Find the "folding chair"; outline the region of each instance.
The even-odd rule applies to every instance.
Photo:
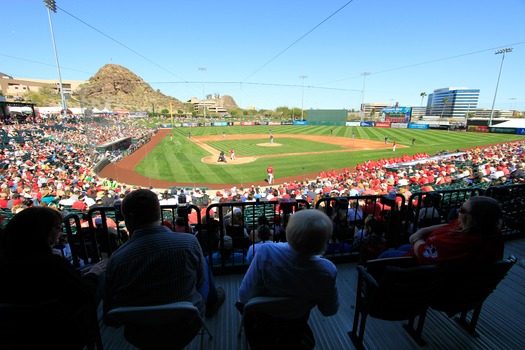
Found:
[[[182,349],[192,341],[198,333],[201,335],[201,350],[203,347],[203,338],[206,333],[211,341],[212,335],[203,320],[197,308],[191,302],[177,302],[168,304],[149,306],[132,306],[120,307],[110,310],[106,316],[122,324],[125,328],[124,335],[126,340],[133,345],[141,349],[162,349],[166,348],[175,349]]]
[[[252,298],[244,305],[241,322],[238,333],[238,338],[241,338],[243,329],[245,330],[245,340],[250,349],[261,349],[268,348],[269,344],[263,345],[259,339],[252,339],[250,342],[250,330],[245,327],[248,320],[251,325],[269,327],[269,331],[263,331],[262,337],[267,340],[274,336],[282,334],[284,339],[288,334],[297,334],[300,336],[293,339],[292,343],[272,344],[271,348],[281,348],[284,346],[291,349],[313,349],[315,345],[315,340],[312,332],[307,323],[311,309],[317,304],[310,299],[287,297],[272,297],[262,296]]]
[[[450,317],[460,314],[456,321],[473,336],[479,336],[475,330],[480,313],[484,302],[497,286],[504,278],[510,269],[516,263],[516,259],[513,255],[507,259],[503,259],[487,265],[478,265],[472,268],[460,269],[454,269],[450,271],[445,281],[440,287],[440,291],[431,302],[430,307],[435,310],[444,312]],[[470,321],[467,320],[467,315],[472,311]]]
[[[444,269],[434,265],[403,268],[386,264],[394,264],[395,259],[385,259],[384,263],[380,259],[368,262],[368,268],[358,264],[358,277],[355,312],[352,330],[347,333],[357,349],[365,349],[363,342],[367,316],[379,319],[395,321],[405,320],[409,321],[405,329],[420,346],[426,344],[421,335],[428,307],[443,281],[445,273]],[[406,259],[398,259],[404,267],[411,262]],[[417,325],[414,330],[414,319],[419,316]]]

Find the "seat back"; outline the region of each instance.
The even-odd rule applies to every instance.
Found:
[[[218,250],[219,242],[219,232],[217,227],[210,225],[206,225],[203,224],[195,226],[195,235],[198,240],[204,255],[205,256],[213,253]]]
[[[197,308],[191,302],[178,302],[169,304],[150,306],[134,306],[120,307],[110,310],[106,316],[124,325],[125,329],[124,334],[127,341],[137,347],[144,349],[152,349],[165,348],[182,349],[192,341],[204,324]]]
[[[295,319],[303,317],[305,314],[305,309],[309,310],[315,306],[315,302],[309,299],[288,297],[273,297],[262,296],[258,297],[255,297],[249,300],[244,306],[244,314],[257,313],[262,313],[270,315],[274,317],[285,319]]]
[[[244,252],[250,245],[249,239],[248,239],[244,236],[244,232],[245,230],[244,226],[238,225],[226,225],[226,234],[232,238],[232,246],[234,250],[240,250]]]
[[[392,266],[387,266],[375,283],[370,283],[365,289],[367,310],[369,315],[373,317],[385,320],[404,320],[412,318],[420,314],[426,310],[435,296],[439,287],[443,282],[446,270],[441,267],[431,265],[429,266],[420,266],[407,268],[403,268]]]
[[[446,312],[450,317],[460,312],[468,311],[482,305],[486,298],[492,293],[516,261],[513,257],[508,259],[503,259],[490,264],[463,269],[451,269],[447,278],[441,286],[439,292],[431,303],[431,307],[436,310]]]
[[[315,348],[315,338],[312,331],[307,322],[309,318],[310,311],[316,303],[312,300],[302,298],[284,297],[264,297],[251,298],[244,306],[243,314],[243,318],[238,336],[242,334],[242,327],[244,326],[246,334],[246,338],[250,349],[254,350],[271,349],[282,349],[286,348],[302,350],[311,349]]]

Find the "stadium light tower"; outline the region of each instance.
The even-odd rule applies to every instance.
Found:
[[[204,102],[205,101],[204,84],[204,72],[206,71],[206,67],[201,67],[197,68],[202,72],[202,80],[203,98],[203,113],[205,119],[206,117],[206,106]]]
[[[495,55],[502,54],[502,58],[500,66],[499,73],[496,86],[492,105],[490,117],[489,122],[489,126],[492,126],[492,122],[494,111],[494,107],[498,89],[501,74],[504,60],[506,52],[507,53],[508,53],[512,52],[513,48],[503,48],[505,49],[498,50],[494,53],[497,54]]]
[[[361,119],[362,122],[364,119],[364,110],[365,110],[364,106],[365,88],[366,81],[366,77],[372,73],[368,72],[364,72],[360,74],[363,76],[363,84],[362,95],[362,99],[361,108],[363,113]]]
[[[304,75],[300,76],[300,78],[301,80],[302,78],[302,93],[301,110],[301,120],[304,121],[304,79],[308,77]]]
[[[55,58],[58,73],[59,81],[59,86],[62,104],[63,114],[65,119],[67,116],[67,105],[63,89],[61,74],[59,63],[54,34],[51,17],[50,13],[52,10],[55,14],[57,10],[56,1],[54,0],[44,0],[45,6],[47,7],[48,17],[50,28],[51,35]]]

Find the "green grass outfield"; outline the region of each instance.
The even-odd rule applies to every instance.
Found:
[[[354,131],[356,145],[361,138],[383,142],[386,134],[391,144],[395,140],[398,145],[404,145],[409,147],[397,149],[395,155],[412,154],[423,152],[431,154],[444,150],[454,150],[525,139],[522,135],[490,134],[467,132],[451,132],[436,130],[404,129],[361,127],[290,126],[251,126],[178,128],[173,130],[173,143],[167,135],[143,160],[134,171],[151,178],[183,183],[210,184],[225,184],[258,182],[266,179],[266,167],[271,163],[275,171],[276,179],[294,176],[300,177],[306,174],[318,173],[323,170],[350,168],[365,161],[391,157],[395,154],[390,149],[382,150],[285,156],[281,154],[337,150],[341,148],[336,145],[283,137],[278,135],[295,134],[329,136],[333,129],[333,137],[350,138]],[[274,155],[276,157],[258,159],[251,163],[226,165],[203,163],[201,159],[211,154],[188,139],[188,131],[194,138],[203,135],[221,135],[225,131],[227,138],[208,143],[212,148],[225,150],[227,157],[229,149],[234,147],[237,157],[253,157]],[[283,145],[276,147],[259,147],[258,143],[269,142],[269,132],[271,128],[276,143]],[[256,134],[261,135],[260,139],[239,139],[234,136],[240,134]],[[411,146],[412,137],[416,139],[416,146]]]

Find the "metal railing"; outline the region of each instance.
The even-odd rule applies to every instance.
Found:
[[[458,209],[464,201],[473,196],[486,195],[497,199],[503,210],[503,233],[506,239],[525,237],[525,184],[491,187],[486,190],[475,187],[428,192],[416,192],[408,200],[401,194],[396,194],[395,199],[385,195],[373,195],[349,197],[323,197],[315,203],[315,209],[324,211],[334,221],[334,237],[327,245],[326,257],[334,261],[353,261],[364,258],[362,249],[354,245],[355,233],[364,228],[366,217],[371,216],[381,223],[387,248],[393,248],[407,242],[410,234],[422,227],[434,224],[447,222],[454,218]],[[209,205],[202,215],[200,207],[190,204],[161,206],[161,220],[174,224],[177,217],[183,217],[186,224],[190,224],[187,218],[196,210],[196,224],[191,223],[192,228],[215,274],[242,272],[250,265],[246,258],[255,236],[259,217],[264,216],[267,220],[273,233],[273,240],[277,242],[286,242],[285,233],[289,218],[297,211],[311,208],[307,200],[280,200],[272,201],[234,202],[217,203]],[[97,262],[105,253],[109,257],[127,238],[124,228],[124,221],[118,205],[92,208],[85,214],[73,213],[64,217],[64,225],[71,247],[72,253],[76,258],[72,262],[75,267],[88,263]],[[100,218],[98,226],[95,222],[95,218]]]

